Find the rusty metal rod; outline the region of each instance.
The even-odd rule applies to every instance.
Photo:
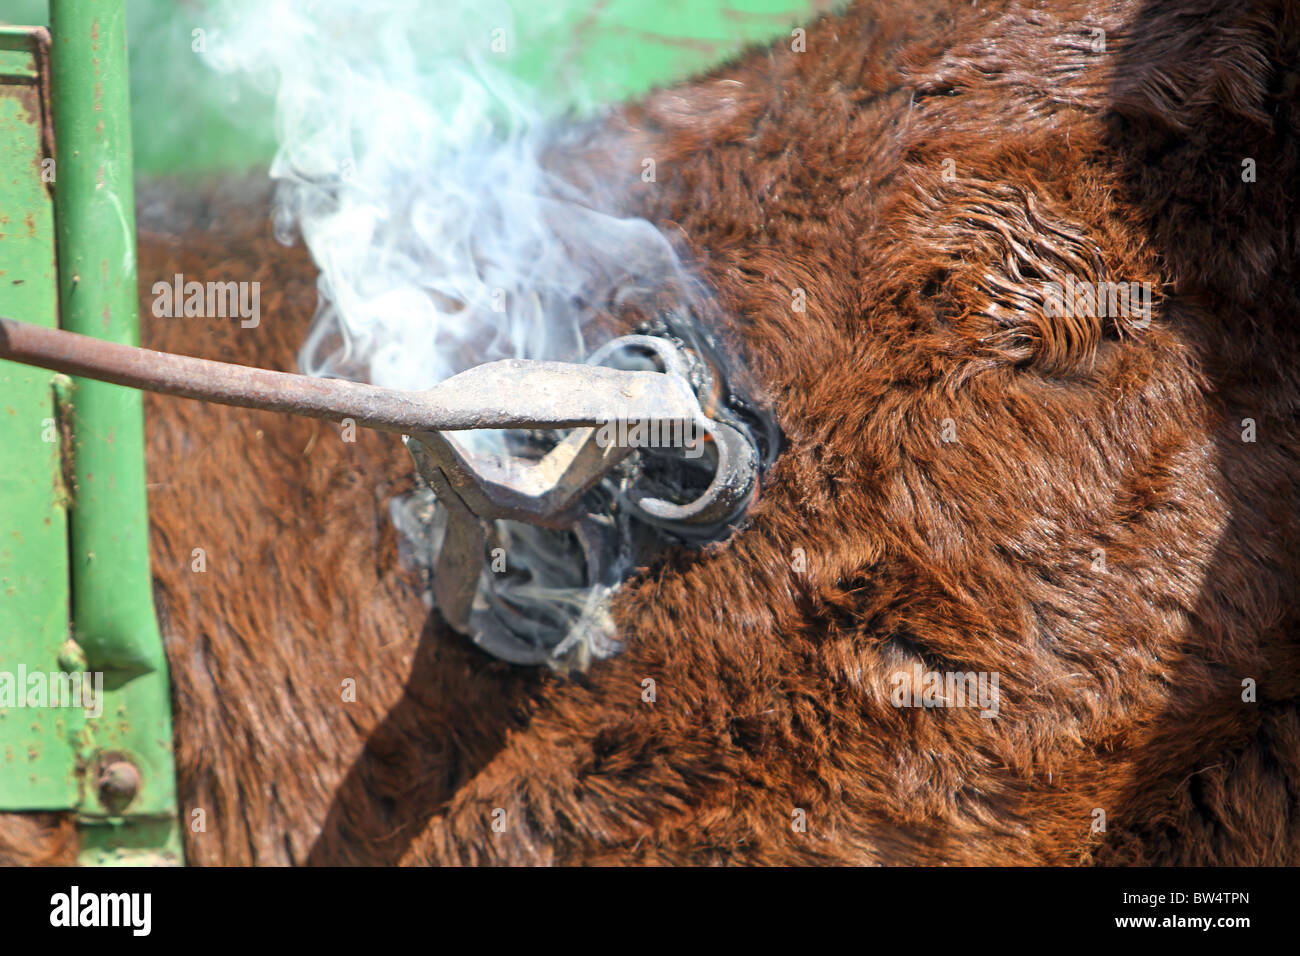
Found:
[[[110,342],[63,330],[51,329],[0,317],[0,358],[124,386],[217,403],[332,420],[352,419],[359,426],[406,434],[486,428],[565,428],[597,425],[613,420],[691,420],[700,414],[694,395],[678,376],[557,362],[504,360],[476,366],[424,391],[404,391],[334,379],[324,379],[184,356]]]

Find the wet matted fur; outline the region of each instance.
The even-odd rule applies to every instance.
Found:
[[[401,568],[385,502],[410,484],[410,464],[389,435],[342,442],[336,426],[152,397],[148,405],[154,571],[175,691],[181,818],[205,810],[206,832],[187,832],[186,856],[195,863],[1300,863],[1300,659],[1296,607],[1300,465],[1296,183],[1300,181],[1300,9],[1282,0],[1017,4],[882,0],[811,25],[803,54],[783,42],[621,112],[600,131],[625,146],[631,184],[651,155],[659,182],[633,186],[640,210],[675,240],[716,295],[721,321],[769,397],[788,440],[742,533],[700,552],[674,554],[637,575],[614,605],[625,652],[576,681],[510,667],[481,655],[422,608],[414,575]],[[157,217],[142,212],[141,280],[238,276],[263,283],[262,326],[145,318],[146,345],[288,369],[314,304],[314,268],[305,253],[276,246],[262,217],[234,210],[218,192]],[[1000,710],[894,708],[891,677],[918,664],[925,670],[998,673]],[[1152,322],[1053,316],[1043,290],[1066,280],[1150,282],[1156,303]],[[73,852],[65,820],[0,825],[0,856],[28,860]],[[192,549],[206,550],[207,572],[191,572]]]

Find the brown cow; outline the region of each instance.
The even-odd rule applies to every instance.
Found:
[[[348,445],[330,425],[156,397],[148,403],[154,574],[173,678],[182,817],[204,807],[208,830],[186,835],[191,863],[1300,863],[1300,645],[1297,634],[1300,336],[1295,183],[1300,183],[1300,7],[1286,0],[1036,3],[880,0],[810,26],[803,54],[784,42],[620,112],[599,133],[657,161],[660,182],[628,200],[675,238],[710,288],[788,438],[745,528],[725,543],[667,557],[636,575],[614,605],[625,651],[574,680],[490,660],[424,610],[415,574],[401,567],[385,502],[411,484],[411,465],[392,436],[364,434]],[[142,213],[141,284],[169,275],[238,275],[263,282],[262,326],[146,319],[147,345],[258,365],[290,369],[314,304],[314,268],[305,253],[274,244],[261,207],[218,189]],[[895,707],[896,675],[924,671],[998,674],[1000,710]],[[76,842],[67,820],[9,817],[0,829],[0,857],[66,860]],[[1052,282],[1093,290],[1121,281],[1152,292],[1152,315],[1063,303]],[[208,551],[207,574],[190,573],[192,548]],[[339,699],[347,677],[357,680],[356,703]]]

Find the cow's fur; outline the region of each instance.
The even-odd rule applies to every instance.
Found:
[[[630,181],[652,155],[659,182],[638,187],[641,210],[677,239],[710,286],[789,440],[744,530],[726,543],[667,557],[625,587],[614,608],[626,651],[575,681],[512,668],[482,656],[421,607],[415,578],[400,566],[384,502],[410,482],[405,452],[387,435],[342,442],[336,426],[165,399],[148,400],[154,571],[174,683],[182,818],[204,808],[207,831],[185,835],[191,862],[1300,863],[1300,657],[1296,608],[1300,466],[1296,183],[1300,183],[1300,8],[1283,0],[1015,4],[880,0],[811,26],[804,54],[783,42],[624,111],[601,131],[627,149]],[[211,198],[142,233],[142,284],[173,274],[261,279],[265,319],[257,331],[193,320],[145,320],[148,345],[288,369],[314,301],[311,261],[274,245],[265,226]],[[892,707],[890,676],[917,663],[926,670],[998,672],[1001,713]],[[1153,323],[1052,317],[1042,306],[1042,282],[1150,281],[1157,297]],[[0,855],[31,859],[71,851],[65,823],[0,825]],[[208,572],[191,572],[191,550],[202,547]],[[344,679],[356,680],[356,703],[341,701]],[[1244,158],[1256,161],[1257,182],[1242,182]]]

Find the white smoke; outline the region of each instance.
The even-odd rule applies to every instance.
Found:
[[[299,362],[307,374],[367,380],[386,387],[425,388],[474,364],[504,357],[579,360],[585,353],[584,331],[596,316],[641,295],[659,302],[668,288],[687,298],[691,287],[665,237],[646,220],[612,214],[620,192],[641,174],[639,162],[597,171],[583,165],[581,190],[543,167],[544,150],[565,153],[537,95],[513,80],[504,68],[511,52],[524,42],[508,7],[496,2],[389,0],[252,0],[221,5],[222,26],[209,38],[207,60],[215,68],[274,89],[279,150],[270,172],[276,182],[276,232],[287,242],[299,231],[320,270],[318,310]],[[563,101],[552,89],[548,102]]]
[[[275,98],[278,151],[273,163],[277,233],[287,242],[300,232],[320,271],[317,313],[298,362],[307,374],[350,378],[402,389],[426,388],[475,364],[502,358],[580,360],[612,332],[598,320],[630,308],[653,320],[659,308],[681,309],[698,302],[698,292],[663,235],[646,220],[616,213],[622,194],[642,176],[642,158],[604,153],[570,124],[555,122],[534,92],[511,80],[502,57],[524,42],[508,9],[497,2],[389,0],[254,0],[222,4],[223,28],[210,36],[208,60],[221,73],[257,83]],[[497,521],[501,539],[510,541],[513,576],[487,575],[475,605],[502,627],[475,629],[474,639],[504,659],[565,666],[617,651],[607,601],[635,557],[627,508],[620,505],[618,525],[609,517],[608,553],[590,567],[571,535]],[[396,524],[427,568],[438,548],[439,513],[430,489],[419,489],[390,506]],[[482,450],[508,450],[501,433],[461,434]],[[569,99],[562,90],[549,89],[551,107]],[[602,500],[607,511],[620,491],[611,484]],[[563,177],[547,167],[544,156],[566,172]]]

